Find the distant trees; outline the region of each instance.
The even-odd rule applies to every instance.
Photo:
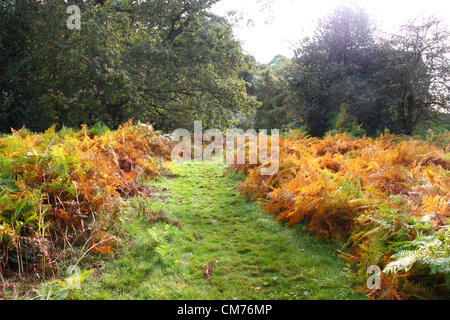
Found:
[[[442,27],[442,22],[434,18],[430,18],[418,24],[409,23],[403,26],[401,35],[395,35],[392,39],[391,44],[394,49],[387,64],[384,80],[390,85],[386,85],[387,93],[392,99],[392,111],[391,115],[394,119],[397,131],[407,134],[411,134],[414,128],[419,122],[430,119],[439,111],[450,111],[450,55],[449,32]]]
[[[400,34],[387,39],[380,39],[367,13],[358,8],[342,7],[321,22],[312,38],[305,38],[296,50],[293,60],[278,56],[268,65],[257,65],[253,58],[243,54],[240,44],[233,36],[231,28],[224,18],[211,14],[208,9],[219,0],[183,0],[113,1],[75,0],[70,3],[81,7],[81,30],[70,30],[66,27],[68,2],[52,0],[6,0],[0,2],[0,133],[24,126],[40,131],[54,124],[76,127],[84,123],[92,125],[100,121],[113,128],[131,118],[152,122],[157,129],[168,131],[180,127],[190,128],[195,120],[203,120],[205,127],[227,127],[233,125],[268,129],[306,127],[313,136],[321,136],[330,130],[350,129],[357,134],[363,129],[370,136],[387,129],[395,133],[411,134],[416,126],[426,124],[441,111],[449,110],[449,32],[436,18],[405,25]]]
[[[389,39],[380,39],[367,14],[361,9],[350,7],[341,7],[320,23],[313,37],[304,39],[296,50],[293,61],[273,62],[267,66],[261,66],[265,71],[260,72],[257,96],[264,106],[257,112],[258,126],[283,126],[295,119],[298,125],[304,125],[313,136],[321,136],[333,129],[338,131],[346,128],[356,133],[361,133],[359,126],[368,134],[373,135],[388,128],[393,133],[411,134],[415,126],[433,117],[442,110],[449,110],[449,33],[438,19],[430,19],[418,24],[411,23],[404,26],[400,35],[393,36]],[[280,66],[275,73],[274,65]]]
[[[246,65],[247,61],[238,42],[233,37],[231,28],[223,18],[210,14],[208,10],[217,0],[88,1],[71,1],[80,6],[82,13],[82,30],[69,30],[66,26],[68,5],[65,1],[41,0],[7,0],[0,3],[0,131],[5,132],[24,125],[34,130],[43,130],[54,123],[76,127],[83,123],[91,125],[101,121],[113,128],[130,118],[153,122],[158,129],[169,130],[179,127],[192,127],[194,119],[204,120],[204,126],[226,126],[236,113],[243,114],[251,113],[259,103],[246,93],[245,80],[239,78],[239,73]]]
[[[261,103],[261,105],[256,114],[255,121],[258,128],[263,129],[280,128],[295,127],[299,125],[297,118],[298,115],[293,104],[293,93],[286,78],[285,70],[290,66],[291,60],[282,56],[276,56],[269,64],[259,66],[258,72],[255,75],[253,80],[255,93],[254,94]]]

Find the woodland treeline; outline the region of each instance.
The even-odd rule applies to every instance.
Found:
[[[99,1],[17,0],[8,0],[0,2],[0,89],[0,129],[6,132],[23,125],[33,130],[41,131],[55,123],[71,127],[77,127],[82,124],[93,125],[100,121],[110,127],[115,127],[131,118],[154,123],[158,129],[169,130],[193,125],[193,119],[205,119],[207,126],[223,126],[235,115],[253,110],[257,105],[256,99],[246,94],[245,83],[237,74],[246,67],[246,57],[225,19],[209,13],[208,8],[217,1],[210,0],[188,1],[167,1],[163,0],[147,1]],[[69,30],[66,25],[69,15],[65,12],[69,4],[79,5],[82,13],[80,30]]]
[[[449,107],[450,66],[449,61],[449,32],[440,20],[432,18],[412,22],[403,26],[401,34],[386,36],[376,29],[372,20],[363,10],[345,7],[336,10],[334,14],[322,20],[312,37],[304,39],[295,51],[295,56],[292,60],[277,55],[270,64],[261,67],[256,77],[252,77],[256,94],[262,105],[257,116],[258,125],[269,127],[304,127],[314,136],[322,136],[328,131],[349,132],[355,135],[369,134],[374,135],[387,129],[396,134],[412,134],[415,128],[427,126],[432,121],[444,121],[448,125],[450,120],[447,114]]]
[[[440,121],[449,126],[449,33],[447,27],[435,17],[406,24],[398,35],[384,35],[362,9],[342,6],[331,15],[322,19],[312,37],[304,39],[298,46],[293,59],[277,56],[270,64],[262,65],[243,52],[240,42],[233,36],[232,27],[226,18],[212,14],[209,8],[219,0],[111,0],[107,1],[7,0],[0,2],[0,131],[5,132],[25,126],[33,131],[42,131],[54,124],[70,127],[103,123],[112,129],[131,118],[153,123],[157,129],[167,132],[179,127],[191,128],[194,120],[202,119],[205,127],[225,128],[232,126],[261,128],[304,129],[314,136],[322,136],[331,130],[349,132],[356,137],[363,134],[375,135],[386,130],[399,134],[412,134],[417,127],[424,128]],[[70,3],[80,6],[82,14],[82,30],[70,30],[65,26],[69,15],[65,12]]]

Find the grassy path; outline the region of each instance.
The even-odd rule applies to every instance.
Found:
[[[87,283],[77,297],[81,299],[296,299],[353,299],[362,297],[352,293],[352,284],[341,267],[334,245],[313,239],[299,228],[288,228],[274,221],[272,216],[262,215],[255,203],[246,203],[237,193],[234,186],[240,177],[224,172],[224,166],[212,163],[193,164],[189,163],[177,166],[181,176],[173,179],[164,179],[151,183],[153,187],[164,189],[158,200],[145,200],[148,210],[157,211],[162,210],[171,221],[179,221],[184,225],[181,229],[163,222],[152,225],[148,216],[136,214],[138,198],[133,209],[130,205],[129,214],[124,214],[120,226],[124,239],[119,257],[115,260],[106,261],[100,275]]]

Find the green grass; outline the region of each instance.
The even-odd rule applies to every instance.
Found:
[[[152,187],[159,188],[167,197],[149,200],[135,199],[122,216],[119,227],[122,240],[117,258],[106,259],[100,274],[85,283],[82,289],[73,296],[78,299],[312,299],[361,299],[364,295],[353,293],[355,285],[344,270],[338,258],[335,245],[315,239],[302,231],[302,227],[289,228],[274,221],[274,217],[262,214],[255,203],[248,203],[238,195],[235,186],[240,177],[235,174],[226,173],[224,166],[214,163],[189,163],[178,165],[179,177],[170,179],[162,178],[152,183]],[[139,201],[145,201],[148,210],[163,210],[169,219],[183,223],[182,229],[162,223],[152,224],[147,216],[140,214],[136,208]],[[214,271],[208,280],[204,273],[203,266],[211,261],[216,261]],[[196,241],[195,233],[199,235],[200,241]]]

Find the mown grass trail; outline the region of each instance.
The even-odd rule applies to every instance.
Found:
[[[163,190],[159,200],[145,200],[147,211],[163,211],[171,221],[179,221],[184,225],[181,229],[163,222],[152,224],[149,217],[136,212],[138,200],[123,216],[120,228],[124,235],[118,259],[107,261],[100,274],[85,284],[83,289],[76,297],[82,299],[316,299],[353,299],[363,297],[352,292],[355,286],[341,267],[334,245],[317,240],[302,232],[302,227],[289,228],[275,222],[273,216],[262,215],[256,203],[248,203],[236,193],[235,184],[240,179],[237,175],[224,172],[225,167],[215,163],[188,163],[177,166],[179,177],[171,179],[162,178],[151,185]],[[209,280],[204,269],[212,266]]]

